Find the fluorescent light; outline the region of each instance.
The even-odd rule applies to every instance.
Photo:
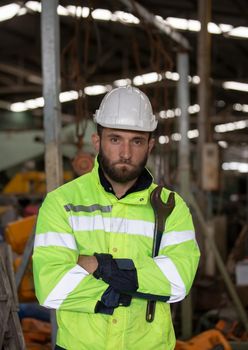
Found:
[[[239,103],[237,103],[233,105],[233,109],[237,111],[239,111],[247,113],[248,111],[248,104],[242,104],[242,105]]]
[[[196,31],[196,32],[200,31],[201,27],[201,25],[200,21],[196,20],[172,17],[168,17],[166,20],[166,23],[172,27],[179,30],[183,30]],[[221,34],[222,32],[221,27],[220,27],[216,24],[212,22],[209,22],[208,25],[208,32],[214,34]]]
[[[70,10],[69,12],[68,8],[63,7],[62,5],[58,5],[57,12],[59,16],[69,16],[70,14]]]
[[[162,110],[158,113],[160,118],[163,119],[165,119],[177,117],[181,116],[181,109],[177,107],[177,108],[174,109]],[[195,104],[188,107],[188,113],[190,114],[194,114],[199,112],[200,110],[200,106],[197,104]]]
[[[208,32],[212,34],[222,34],[222,32],[221,27],[216,24],[212,22],[209,22],[208,25]]]
[[[133,84],[137,86],[139,86],[144,85],[144,81],[141,75],[137,76],[136,75],[133,79]]]
[[[181,78],[180,77],[179,73],[175,72],[172,72],[171,79],[171,80],[176,81],[177,81]]]
[[[197,20],[188,20],[188,28],[186,28],[190,31],[200,31],[201,27],[201,25],[199,21]]]
[[[222,33],[226,33],[231,31],[233,28],[233,26],[228,24],[219,24],[220,30],[221,28]]]
[[[14,112],[19,112],[37,108],[45,106],[44,105],[44,98],[42,97],[40,97],[38,98],[26,100],[24,102],[20,102],[12,103],[10,106],[10,110]]]
[[[246,120],[242,120],[234,122],[234,124],[237,130],[238,129],[243,129],[247,127],[248,125],[248,121]]]
[[[101,85],[95,85],[93,86],[88,86],[84,88],[84,90],[85,94],[90,95],[94,95],[92,96],[96,95],[103,94],[108,91],[108,87]]]
[[[133,84],[137,86],[153,83],[162,80],[162,75],[157,73],[158,72],[151,72],[149,73],[137,76],[133,78]]]
[[[166,19],[166,24],[167,24],[176,29],[185,30],[189,29],[188,28],[188,20],[180,18],[173,17],[169,17],[167,18]]]
[[[237,82],[233,81],[227,81],[222,84],[222,85],[224,89],[229,89],[234,90],[243,91],[247,92],[248,90],[248,84],[246,83]]]
[[[127,78],[125,79],[119,79],[114,81],[113,84],[118,87],[121,87],[126,86],[131,84],[131,80]]]
[[[165,74],[165,78],[169,80],[178,81],[180,77],[179,73],[175,72],[166,71]],[[189,78],[190,80],[190,77]]]
[[[228,147],[228,143],[225,141],[218,141],[219,146],[222,148],[226,149]]]
[[[42,96],[41,98],[31,99],[24,101],[24,103],[28,110],[29,109],[35,109],[41,107],[45,106],[44,105],[44,99]]]
[[[199,84],[200,82],[200,77],[198,76],[193,76],[192,79],[192,83],[195,84]]]
[[[181,134],[179,133],[174,133],[171,135],[171,139],[174,141],[180,141],[181,139]]]
[[[179,79],[179,74],[176,72],[167,71],[162,73],[152,72],[137,76],[133,78],[133,84],[137,86],[156,82],[166,78],[166,79],[175,81]],[[86,87],[84,91],[87,95],[95,95],[102,94],[112,89],[112,85],[97,85]],[[158,113],[160,118],[164,119],[169,118],[177,117],[181,115],[181,111],[179,107],[174,109],[169,109],[165,111],[161,111]],[[62,92],[60,95],[60,99],[61,103],[74,100],[78,99],[78,92],[74,91],[70,91],[66,92]],[[18,102],[10,105],[11,110],[14,111],[26,110],[30,108],[22,104],[26,102],[26,101],[22,102]],[[131,84],[132,80],[128,78],[115,80],[113,83],[114,86],[126,86]],[[220,126],[219,130],[224,130],[216,132],[224,132],[232,130],[243,127],[243,123],[239,123],[234,126],[229,126],[229,129],[227,130],[228,127],[224,127]],[[237,103],[233,105],[233,109],[239,111],[248,112],[248,105],[246,104],[241,105]],[[193,105],[189,106],[188,110],[189,114],[199,113],[200,107],[197,103]],[[28,100],[28,105],[33,109],[35,104],[37,105],[36,109],[43,106],[43,102],[39,102],[42,104],[37,104],[37,98],[35,103],[33,105],[32,100]],[[199,76],[187,77],[194,83],[199,83]],[[226,86],[231,86],[227,83],[234,83],[232,82],[225,82],[228,84],[223,83],[223,87]],[[220,101],[222,106],[223,106],[224,101]],[[248,85],[242,83],[242,87],[244,85]]]
[[[165,144],[169,143],[169,137],[165,135],[161,135],[160,137],[159,135],[158,142],[161,144]]]
[[[111,11],[104,9],[96,9],[92,12],[92,16],[94,19],[108,21],[112,20],[112,17],[113,15]]]
[[[10,106],[10,110],[13,112],[18,112],[39,108],[44,106],[44,98],[42,97],[37,97],[39,98],[31,99],[27,100],[23,102],[19,102],[13,103]],[[110,89],[112,87],[108,86],[97,85],[93,86],[89,86],[85,88],[84,92],[88,95],[96,95],[104,93]],[[78,99],[79,95],[80,92],[79,92],[72,90],[71,91],[61,92],[59,96],[59,99],[61,103],[72,101]]]
[[[90,10],[88,7],[83,7],[71,5],[69,5],[66,7],[68,10],[70,15],[75,17],[79,17],[80,19],[80,17],[87,18],[89,16]]]
[[[199,132],[198,129],[193,129],[188,131],[187,135],[189,139],[195,138],[199,136]],[[166,135],[160,135],[158,139],[158,142],[161,144],[169,143],[170,137]],[[180,141],[181,139],[181,134],[179,133],[173,133],[171,136],[171,140],[176,141]]]
[[[172,79],[172,72],[168,71],[166,71],[165,74],[165,78],[169,80]]]
[[[35,12],[39,12],[40,13],[42,8],[41,3],[37,1],[28,1],[25,3],[25,7]]]
[[[97,20],[112,21],[118,21],[124,24],[132,24],[136,25],[140,23],[140,19],[130,13],[122,11],[115,11],[113,14],[110,10],[98,8],[92,12],[92,17]],[[201,25],[198,20],[187,19],[174,17],[169,17],[165,19],[155,14],[155,18],[157,22],[165,25],[168,33],[170,33],[173,28],[180,30],[196,31],[200,31]],[[40,2],[36,1],[27,1],[23,7],[17,4],[11,4],[0,7],[0,22],[6,20],[10,19],[16,15],[23,15],[27,13],[27,9],[36,12],[40,13],[42,7]],[[221,23],[220,25],[209,21],[208,26],[208,32],[212,34],[224,34],[230,36],[244,38],[248,38],[248,27],[240,26],[235,28],[231,25]],[[88,7],[84,7],[72,5],[69,5],[65,7],[58,5],[57,11],[60,16],[76,16],[85,18],[89,16],[90,10]]]
[[[209,21],[208,26],[208,32],[212,34],[226,34],[229,36],[245,38],[248,38],[248,27],[241,26],[235,28],[231,25],[227,24],[217,24]],[[201,25],[199,21],[195,20],[180,18],[174,17],[168,17],[165,21],[167,25],[171,26],[173,28],[178,29],[176,30],[200,31],[201,27]]]
[[[42,97],[40,97],[38,98],[33,99],[37,102],[36,103],[37,107],[43,107],[44,105],[44,98]]]
[[[189,139],[196,138],[199,136],[199,132],[198,129],[191,129],[193,130],[189,130],[187,133],[187,135]]]
[[[229,37],[230,36],[244,38],[248,38],[248,27],[245,27],[242,26],[234,28],[232,30],[228,32]]]
[[[174,118],[175,117],[175,113],[172,109],[168,109],[166,112],[167,119],[168,118]]]
[[[174,112],[175,110],[175,115],[176,117],[181,116],[181,109],[179,108],[175,108]]]
[[[173,118],[175,117],[175,113],[174,110],[170,109],[166,110],[163,110],[159,112],[159,115],[161,119],[166,119]]]
[[[61,103],[67,102],[78,99],[79,93],[77,91],[71,90],[72,91],[61,92],[59,96],[59,99]]]
[[[15,112],[20,112],[28,110],[28,109],[25,104],[24,102],[15,102],[17,103],[12,103],[10,106],[10,111]]]
[[[224,170],[228,170],[237,171],[241,173],[248,173],[248,165],[247,163],[235,162],[224,162],[222,165],[222,169]]]
[[[190,106],[189,105],[188,110],[189,114],[199,113],[198,112],[200,111],[200,107],[199,104],[195,104]]]
[[[125,12],[121,11],[111,12],[110,10],[98,8],[93,11],[92,12],[92,16],[95,20],[112,21],[118,21],[125,24],[127,23],[130,24],[138,24],[140,23],[139,19],[130,13]],[[90,10],[88,7],[83,7],[71,5],[69,5],[65,8],[68,10],[68,15],[73,16],[81,17],[85,18],[89,16]]]
[[[114,14],[114,18],[110,19],[112,20],[116,20],[115,19],[123,23],[135,24],[139,24],[140,22],[140,20],[135,16],[130,13],[125,12],[121,11],[115,11]]]
[[[158,113],[160,117],[160,118],[165,119],[166,117],[166,112],[167,111],[163,110]]]
[[[242,111],[242,105],[239,103],[237,103],[233,105],[233,109],[237,111]]]
[[[248,127],[248,120],[239,120],[241,121],[231,122],[233,123],[220,124],[215,126],[215,131],[220,133],[227,132],[231,131],[244,129],[244,128]]]
[[[10,4],[3,6],[0,7],[0,21],[4,21],[12,18],[17,15],[20,8],[20,5],[16,4],[12,3],[14,4]]]

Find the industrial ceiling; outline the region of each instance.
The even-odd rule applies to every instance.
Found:
[[[136,2],[132,1],[73,1],[61,0],[59,13],[60,25],[60,49],[61,91],[88,91],[80,109],[74,97],[62,100],[62,119],[64,125],[83,119],[91,119],[103,95],[92,92],[89,88],[99,84],[103,92],[121,83],[123,79],[138,86],[150,96],[160,124],[157,137],[176,130],[177,108],[176,88],[178,83],[176,53],[184,48],[164,32],[143,18],[137,3],[149,13],[155,15],[157,20],[172,28],[173,32],[177,33],[189,43],[189,68],[190,106],[190,129],[197,129],[197,120],[199,109],[198,100],[199,36],[199,0],[143,0]],[[210,15],[210,85],[209,121],[212,140],[228,142],[225,147],[235,147],[235,152],[240,155],[237,147],[246,154],[242,158],[247,160],[247,132],[248,122],[247,113],[248,109],[247,90],[248,67],[247,63],[248,49],[248,13],[246,0],[212,0]],[[40,1],[19,1],[1,0],[0,12],[0,131],[19,130],[36,130],[42,128],[42,88]],[[232,89],[227,82],[240,82],[242,91]],[[219,132],[215,125],[228,124],[225,132]],[[148,80],[155,77],[147,73],[157,73],[157,80]],[[164,126],[167,122],[170,126],[169,130]],[[130,21],[130,12],[134,16]]]

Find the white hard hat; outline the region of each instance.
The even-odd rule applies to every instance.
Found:
[[[157,122],[153,113],[150,101],[144,93],[138,89],[131,86],[121,87],[112,90],[106,94],[94,116],[94,121],[101,126],[109,128],[133,130],[151,132],[155,130],[157,126]]]

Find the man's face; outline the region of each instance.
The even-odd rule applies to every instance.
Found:
[[[105,174],[109,177],[109,179],[118,183],[126,183],[135,179],[140,175],[146,165],[147,159],[154,144],[154,140],[149,138],[149,132],[144,132],[104,128],[103,128],[101,136],[95,135],[95,141],[93,137],[94,146],[99,153],[99,161]]]

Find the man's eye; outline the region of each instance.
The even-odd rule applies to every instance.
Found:
[[[138,139],[134,139],[136,140],[133,140],[133,143],[136,145],[141,145],[142,144],[142,140]]]
[[[112,137],[111,140],[112,143],[117,143],[118,142],[118,138],[114,137]]]

